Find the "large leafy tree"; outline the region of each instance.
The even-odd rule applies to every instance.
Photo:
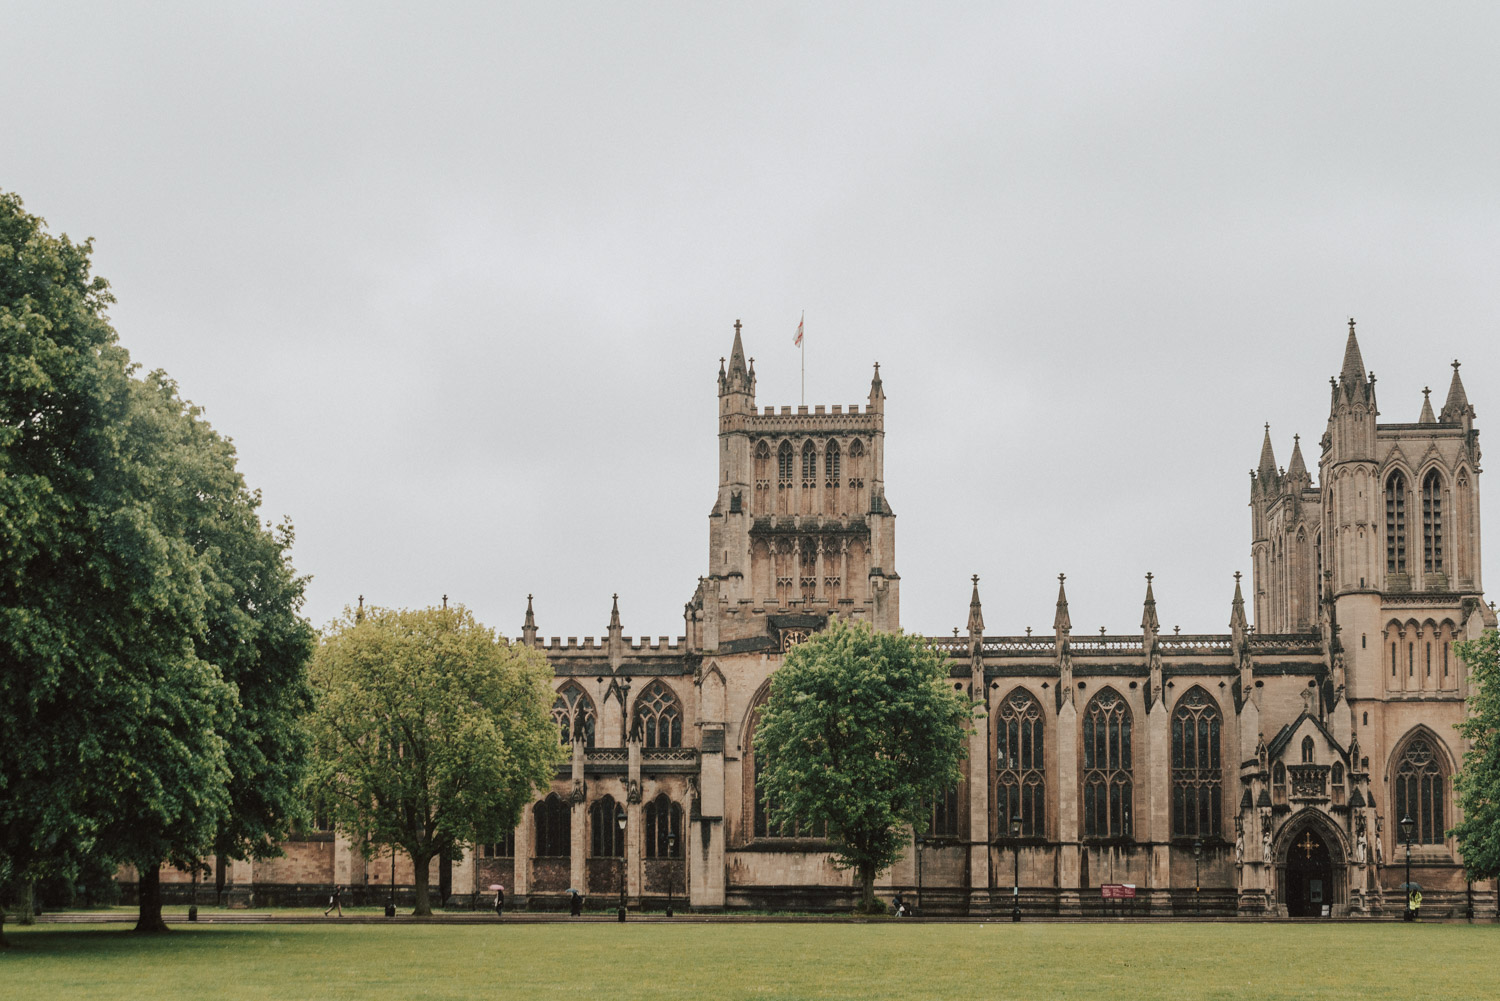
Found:
[[[1468,668],[1470,681],[1467,717],[1457,729],[1471,743],[1455,781],[1458,801],[1464,815],[1463,821],[1449,833],[1456,837],[1467,870],[1471,879],[1490,879],[1500,876],[1500,632],[1490,628],[1476,639],[1455,645],[1455,651]]]
[[[129,861],[142,872],[142,929],[161,929],[157,874],[163,860],[185,865],[213,845],[238,854],[266,851],[282,829],[298,788],[297,713],[308,698],[303,674],[312,634],[297,612],[302,587],[285,558],[291,531],[272,532],[255,515],[260,499],[245,488],[232,452],[160,373],[139,379],[104,314],[112,298],[104,281],[90,273],[90,246],[51,236],[14,195],[0,193],[0,591],[0,867],[19,885],[90,862]]]
[[[378,845],[394,845],[411,857],[415,873],[415,914],[431,914],[427,873],[434,858],[458,859],[466,845],[496,840],[517,823],[522,807],[549,781],[562,754],[550,714],[552,673],[544,657],[532,649],[500,639],[462,607],[415,610],[372,609],[345,615],[328,630],[314,655],[312,673],[316,704],[310,721],[314,739],[313,786],[335,824],[352,835],[370,856]]]
[[[765,800],[772,823],[818,830],[826,825],[836,865],[858,872],[862,910],[875,910],[874,879],[901,857],[905,827],[925,832],[927,803],[958,781],[973,712],[973,703],[947,683],[947,658],[926,647],[918,637],[885,633],[835,620],[828,629],[793,648],[773,675],[769,695],[756,724],[753,747],[761,765],[757,794]]]

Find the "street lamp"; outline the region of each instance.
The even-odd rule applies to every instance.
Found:
[[[1020,817],[1013,817],[1010,826],[1010,831],[1013,842],[1013,856],[1014,860],[1013,875],[1013,899],[1012,922],[1021,922],[1021,913],[1019,901],[1019,841],[1022,829],[1022,823]]]
[[[393,844],[391,847],[391,863],[390,892],[389,901],[385,909],[385,916],[393,919],[396,913],[395,898],[395,849]]]
[[[626,919],[626,854],[624,848],[624,836],[627,820],[623,807],[617,806],[615,819],[620,835],[621,858],[619,903],[617,914],[617,920],[623,923]]]
[[[669,919],[673,916],[672,897],[675,878],[675,865],[677,837],[676,833],[669,833],[667,838],[668,846],[667,878],[668,884],[668,899],[665,914]]]
[[[1399,829],[1405,844],[1406,852],[1405,868],[1406,872],[1406,881],[1403,888],[1406,894],[1406,904],[1404,914],[1404,921],[1414,921],[1415,913],[1411,906],[1412,894],[1411,871],[1411,858],[1412,836],[1415,825],[1411,817],[1407,814],[1399,823]]]
[[[1200,867],[1203,848],[1202,839],[1195,839],[1193,846],[1193,852],[1195,863],[1195,914],[1201,915],[1201,888]]]

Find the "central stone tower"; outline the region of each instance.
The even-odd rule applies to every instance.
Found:
[[[716,502],[710,515],[709,577],[727,607],[838,615],[869,621],[879,630],[895,630],[899,624],[899,579],[894,566],[894,515],[885,498],[883,477],[884,395],[877,363],[866,406],[784,406],[756,411],[753,360],[747,365],[737,320],[730,358],[719,374],[719,478]]]

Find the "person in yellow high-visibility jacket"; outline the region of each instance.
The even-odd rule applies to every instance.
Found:
[[[1414,918],[1418,915],[1422,900],[1422,896],[1420,890],[1413,890],[1409,893],[1408,902],[1408,906]]]

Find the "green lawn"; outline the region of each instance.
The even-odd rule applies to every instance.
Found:
[[[755,924],[569,923],[526,925],[496,923],[492,925],[328,925],[181,927],[165,937],[139,937],[118,928],[6,925],[12,948],[0,951],[0,981],[6,997],[105,999],[478,999],[540,998],[761,999],[1091,998],[1272,999],[1486,999],[1500,997],[1500,926],[1369,924],[866,924]]]

